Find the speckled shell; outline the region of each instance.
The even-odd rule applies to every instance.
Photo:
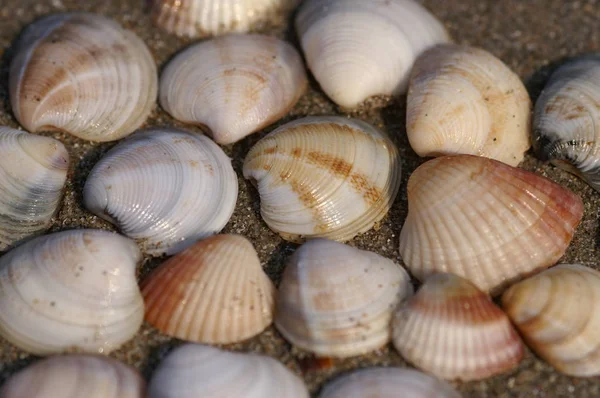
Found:
[[[245,35],[239,34],[221,37],[191,46],[176,56],[167,66],[161,77],[160,86],[160,102],[163,108],[176,119],[188,123],[206,126],[216,142],[222,144],[231,144],[260,129],[276,121],[287,113],[305,91],[307,84],[306,75],[301,57],[291,45],[274,37],[259,35]]]
[[[434,273],[445,272],[456,274],[469,280],[486,292],[499,293],[508,285],[531,273],[544,269],[556,263],[564,254],[583,215],[583,203],[577,195],[545,178],[530,172],[511,167],[495,160],[468,155],[441,157],[425,163],[414,171],[408,182],[408,215],[400,235],[400,253],[404,262],[411,273],[421,280]]]
[[[470,154],[492,158],[516,167],[521,162],[530,146],[531,102],[527,91],[519,77],[500,60],[488,52],[477,48],[453,45],[441,45],[428,50],[417,59],[410,80],[407,104],[407,132],[410,143],[414,151],[421,156],[434,156],[460,154]]]
[[[176,253],[190,246],[196,241],[217,233],[225,226],[232,214],[236,203],[238,190],[237,179],[230,160],[219,147],[207,137],[173,129],[162,128],[140,131],[108,152],[92,170],[85,185],[83,195],[85,207],[93,213],[117,225],[124,234],[137,240],[145,252],[155,255]]]
[[[324,356],[343,358],[363,354],[381,347],[390,341],[390,321],[394,310],[400,301],[410,296],[413,292],[409,277],[402,267],[390,260],[371,252],[361,250],[339,243],[322,239],[313,239],[301,246],[290,259],[284,272],[277,296],[275,324],[277,328],[286,339],[299,348]]]
[[[397,148],[385,134],[367,123],[358,120],[339,117],[310,117],[297,120],[280,127],[261,140],[249,151],[243,166],[244,177],[254,181],[261,196],[261,214],[268,226],[287,240],[300,241],[306,238],[321,237],[341,241],[347,240],[370,229],[387,214],[398,192],[401,167]]]
[[[406,90],[409,74],[418,55],[432,45],[450,41],[449,37],[441,23],[415,0],[307,0],[302,5],[296,17],[296,26],[302,47],[309,67],[321,87],[334,102],[345,108],[354,108],[369,97],[377,95],[400,95]]]
[[[133,33],[124,29],[115,22],[98,15],[83,13],[65,13],[48,16],[35,22],[27,28],[20,41],[10,67],[10,97],[13,111],[20,124],[31,132],[46,130],[62,130],[89,141],[110,141],[119,139],[131,133],[145,122],[156,102],[158,83],[156,67],[153,58],[144,42]]]
[[[135,335],[143,320],[144,306],[136,281],[136,265],[141,259],[140,252],[133,241],[113,233],[99,230],[74,230],[55,233],[37,238],[16,248],[0,258],[0,334],[14,345],[28,352],[43,355],[74,350],[109,354]]]

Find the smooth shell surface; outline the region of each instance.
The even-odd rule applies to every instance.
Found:
[[[62,130],[86,140],[97,141],[110,141],[119,139],[131,133],[144,123],[155,104],[158,90],[157,70],[153,58],[144,42],[133,33],[124,29],[115,22],[98,15],[82,13],[65,13],[53,15],[40,19],[29,26],[21,38],[10,67],[10,98],[14,114],[21,125],[31,132],[46,130]]]
[[[321,237],[341,241],[347,240],[370,229],[386,215],[398,193],[401,167],[397,148],[385,134],[367,123],[358,120],[339,117],[310,117],[297,120],[280,127],[261,140],[249,151],[243,166],[244,177],[253,180],[259,191],[261,200],[261,214],[268,226],[287,240],[298,241],[312,237]]]
[[[136,265],[141,259],[140,252],[133,241],[113,233],[97,230],[75,230],[56,233],[37,238],[11,251],[0,258],[0,334],[16,346],[28,352],[43,355],[73,350],[108,354],[134,336],[143,322],[144,304],[136,280]]]
[[[519,77],[500,60],[482,49],[453,45],[441,45],[428,50],[417,59],[410,80],[407,103],[407,132],[412,149],[421,156],[434,156],[460,154],[470,154],[492,158],[516,167],[524,158],[524,154],[530,147],[531,102],[527,91]]]
[[[161,77],[160,88],[160,102],[163,108],[176,119],[188,123],[206,126],[216,142],[222,144],[230,144],[276,121],[287,113],[304,92],[307,85],[306,75],[301,57],[291,45],[274,37],[259,35],[240,35],[226,36],[203,42],[189,47],[175,57],[167,66]]]
[[[115,147],[102,158],[91,172],[85,185],[83,195],[85,207],[93,213],[117,225],[123,233],[139,242],[145,252],[152,254],[173,254],[186,248],[198,240],[219,232],[228,221],[234,210],[238,191],[237,178],[229,159],[222,150],[207,137],[173,129],[152,129],[139,132]]]

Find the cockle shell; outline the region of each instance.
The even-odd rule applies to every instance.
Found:
[[[393,318],[393,343],[403,357],[409,362],[429,373],[445,379],[477,380],[508,371],[517,366],[523,355],[523,345],[506,314],[491,301],[490,297],[468,281],[458,276],[450,274],[437,274],[428,278],[412,299],[402,305]]]
[[[163,108],[175,118],[184,122],[206,126],[216,142],[222,144],[231,144],[260,129],[276,121],[286,114],[302,95],[307,85],[306,75],[301,57],[291,45],[274,37],[253,34],[243,35],[239,34],[221,37],[191,46],[176,56],[167,66],[161,77],[160,86],[160,102]]]
[[[408,215],[400,235],[400,253],[404,262],[411,273],[421,280],[434,273],[445,272],[456,274],[470,280],[482,290],[494,294],[501,292],[507,285],[527,275],[555,264],[565,252],[583,215],[583,203],[577,195],[545,178],[491,159],[467,155],[440,157],[427,162],[414,171],[408,182]]]
[[[146,320],[162,332],[181,339],[200,343],[223,344],[239,342],[258,334],[271,324],[274,310],[275,287],[262,268],[257,254],[251,243],[244,237],[237,235],[218,235],[199,242],[163,263],[145,281],[142,290],[147,308]]]
[[[527,91],[519,77],[500,60],[488,52],[477,48],[454,45],[441,45],[428,50],[417,59],[410,80],[407,103],[407,133],[412,149],[421,156],[434,156],[460,154],[470,154],[492,158],[516,167],[524,159],[524,154],[530,147],[531,102]]]
[[[145,122],[156,102],[158,82],[156,68],[153,58],[144,42],[134,34],[113,21],[98,15],[83,13],[64,13],[45,17],[34,23],[26,30],[20,40],[10,67],[10,97],[13,111],[20,124],[31,132],[46,130],[62,130],[86,140],[97,141],[110,141],[119,139],[131,133]]]
[[[162,128],[145,130],[135,134],[109,151],[92,170],[85,185],[83,195],[85,207],[93,213],[117,225],[124,234],[139,241],[144,251],[151,254],[173,254],[191,245],[197,240],[217,233],[225,226],[232,214],[236,203],[238,190],[237,179],[230,160],[219,147],[207,137],[178,130]]]
[[[280,127],[261,140],[249,151],[243,166],[244,177],[255,182],[261,197],[261,214],[268,226],[287,240],[300,241],[309,237],[321,237],[341,241],[347,240],[370,229],[386,215],[398,193],[401,167],[397,149],[391,140],[382,132],[360,120],[337,117],[310,117],[297,120]]]
[[[276,360],[266,356],[252,354],[234,353],[207,346],[192,344],[186,344],[175,349],[163,360],[153,375],[149,385],[149,391],[148,398],[195,398],[199,397],[222,398],[242,397],[247,398],[309,398],[308,391],[302,380]]]
[[[35,135],[5,127],[0,127],[0,250],[5,250],[25,239],[43,231],[50,226],[52,218],[58,209],[62,196],[62,192],[66,181],[69,158],[68,152],[62,143],[54,139]]]
[[[409,74],[418,55],[430,47],[450,40],[442,24],[415,0],[307,0],[302,5],[296,17],[296,26],[309,68],[327,95],[337,104],[346,108],[354,108],[369,97],[377,95],[400,95],[406,90]]]
[[[323,239],[313,239],[301,246],[288,261],[277,295],[275,325],[284,337],[294,345],[321,356],[346,357],[363,354],[381,347],[390,341],[390,320],[398,302],[413,294],[412,286],[408,275],[403,268],[388,259],[371,252],[361,250],[336,242]]]
[[[109,353],[134,336],[143,321],[144,304],[136,282],[136,264],[142,259],[139,250],[133,241],[113,233],[99,230],[75,230],[56,233],[36,238],[16,248],[0,258],[0,334],[16,346],[26,351],[39,355],[58,353],[73,349],[86,352]]]

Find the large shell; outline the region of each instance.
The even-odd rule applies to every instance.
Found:
[[[16,54],[10,66],[10,98],[14,114],[23,127],[32,132],[44,130],[62,130],[86,140],[97,141],[113,141],[128,135],[144,123],[156,102],[158,82],[154,60],[144,42],[133,33],[124,29],[115,22],[98,15],[82,13],[66,13],[48,16],[34,23],[27,29],[19,42]]]
[[[322,239],[313,239],[301,246],[290,259],[284,272],[277,296],[275,325],[285,338],[296,346],[321,356],[346,357],[363,354],[381,347],[390,341],[390,320],[398,302],[412,294],[410,279],[404,269],[390,260],[371,252],[361,250],[339,243]]]
[[[296,26],[304,53],[309,67],[324,91],[335,103],[346,108],[353,108],[368,98],[375,95],[394,95],[401,94],[406,90],[409,74],[418,55],[433,45],[449,41],[449,37],[441,23],[416,1],[409,0],[307,0],[302,5],[296,19]]]
[[[397,195],[400,183],[400,160],[396,147],[386,135],[369,124],[358,120],[339,117],[311,117],[297,120],[280,127],[258,142],[249,152],[244,162],[243,173],[245,178],[255,180],[261,199],[261,214],[268,226],[287,240],[300,241],[307,237],[322,237],[340,241],[344,241],[370,229],[385,216]]]
[[[146,304],[146,320],[162,332],[181,339],[200,343],[223,344],[239,342],[258,334],[272,323],[274,309],[275,287],[263,270],[254,247],[246,238],[236,235],[218,235],[199,242],[163,263],[145,282],[142,291]]]
[[[530,147],[531,102],[527,91],[519,77],[500,60],[482,49],[453,45],[442,45],[433,48],[421,55],[416,62],[411,76],[407,104],[407,128],[408,138],[414,151],[421,156],[434,156],[458,154],[470,154],[492,158],[516,167],[524,159],[524,154]]]
[[[237,179],[230,160],[219,147],[207,137],[173,129],[151,129],[137,133],[111,150],[92,170],[85,185],[83,194],[85,207],[95,214],[117,225],[123,233],[139,241],[145,251],[152,254],[173,254],[191,245],[197,240],[217,233],[225,226],[232,214],[236,203],[238,190]]]
[[[266,356],[251,354],[234,353],[206,346],[193,344],[186,344],[172,351],[162,362],[154,373],[150,382],[148,398],[195,398],[199,397],[222,398],[242,397],[247,398],[309,398],[308,391],[302,380],[292,373],[278,361]]]
[[[21,241],[46,229],[49,225],[60,204],[63,189],[66,181],[69,157],[67,150],[61,142],[50,138],[30,134],[5,127],[0,127],[0,250],[5,250]]]
[[[184,122],[206,126],[216,142],[222,144],[230,144],[276,121],[287,113],[304,92],[307,84],[306,75],[301,57],[291,45],[274,37],[259,35],[230,35],[199,43],[188,48],[174,58],[167,66],[161,77],[160,88],[160,101],[163,108],[175,118]]]
[[[0,259],[0,334],[16,346],[26,351],[40,355],[76,350],[108,354],[134,336],[143,321],[144,307],[143,300],[138,288],[135,274],[137,262],[141,259],[139,250],[133,241],[113,233],[97,230],[75,230],[60,232],[37,238],[14,249]]]

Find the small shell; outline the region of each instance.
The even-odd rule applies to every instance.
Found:
[[[146,304],[146,320],[165,334],[185,340],[201,343],[224,344],[239,342],[258,334],[271,324],[274,310],[275,287],[262,268],[257,253],[252,245],[246,238],[236,235],[218,235],[199,242],[163,263],[145,282],[142,289]]]
[[[0,391],[0,396],[4,398],[51,398],[145,398],[145,382],[136,370],[113,359],[101,356],[85,355],[66,355],[64,356],[56,356],[39,361],[19,372],[10,378]]]
[[[161,77],[160,88],[160,102],[163,108],[176,119],[188,123],[206,126],[216,142],[222,144],[231,144],[260,129],[278,120],[290,110],[306,89],[307,82],[302,59],[293,47],[285,42],[272,37],[260,35],[230,35],[199,43],[189,47],[174,58],[167,66]]]
[[[141,131],[112,149],[92,170],[85,185],[83,194],[85,207],[93,213],[117,225],[124,234],[139,241],[145,252],[152,254],[174,254],[193,244],[197,240],[217,233],[225,226],[232,214],[236,203],[238,190],[237,179],[230,160],[219,147],[206,137],[177,130],[164,128]]]
[[[526,343],[539,355],[561,372],[579,377],[600,375],[600,313],[598,309],[600,304],[600,272],[581,265],[559,265],[521,282],[508,289],[502,298],[502,304],[505,310],[522,335]]]
[[[17,51],[10,67],[10,99],[15,116],[22,126],[31,132],[46,130],[62,130],[86,140],[97,141],[110,141],[119,139],[131,133],[145,122],[156,101],[158,82],[155,63],[145,43],[133,33],[124,29],[115,22],[97,15],[84,13],[65,13],[48,16],[32,24],[25,32],[18,44]]]
[[[516,167],[524,159],[524,154],[529,148],[531,102],[527,91],[519,77],[500,60],[482,49],[453,45],[442,45],[433,48],[421,55],[416,62],[411,76],[407,104],[407,132],[410,143],[414,151],[421,156],[434,156],[460,154],[470,154],[492,158]]]
[[[39,355],[43,355],[73,350],[108,354],[133,337],[142,324],[144,312],[143,300],[138,288],[136,278],[136,265],[141,259],[140,252],[133,241],[113,233],[99,230],[74,230],[55,233],[37,238],[14,249],[0,258],[0,334],[16,346],[26,351]]]
[[[343,244],[323,239],[313,239],[301,246],[290,259],[284,272],[277,296],[275,325],[284,337],[294,345],[321,356],[346,357],[363,354],[379,348],[388,343],[391,337],[390,322],[394,310],[399,301],[411,295],[413,291],[410,279],[404,269],[390,260],[371,252],[359,250]]]
[[[545,178],[530,172],[511,167],[494,160],[468,155],[441,157],[425,163],[414,171],[408,182],[408,215],[400,235],[400,253],[406,266],[414,276],[421,280],[434,273],[445,272],[456,274],[469,280],[486,292],[490,291],[494,295],[501,292],[505,287],[527,275],[555,264],[565,252],[583,215],[583,203],[577,195]]]
[[[310,117],[294,121],[278,128],[256,144],[247,155],[243,168],[244,177],[255,181],[261,198],[261,214],[268,226],[287,240],[300,241],[309,237],[321,237],[341,241],[347,240],[370,229],[386,215],[398,193],[401,167],[398,152],[392,141],[383,133],[367,123],[358,120],[339,117]]]
[[[196,398],[200,397],[223,398],[243,397],[248,398],[309,398],[308,391],[302,380],[292,373],[278,361],[266,356],[251,354],[234,353],[207,346],[192,344],[186,344],[175,349],[165,358],[154,373],[150,382],[148,398]]]
[[[302,5],[296,19],[296,26],[304,53],[309,67],[324,91],[335,103],[346,108],[354,108],[369,97],[377,95],[400,95],[406,90],[409,74],[418,55],[435,44],[449,42],[449,37],[441,23],[416,1],[408,0],[307,0]]]

